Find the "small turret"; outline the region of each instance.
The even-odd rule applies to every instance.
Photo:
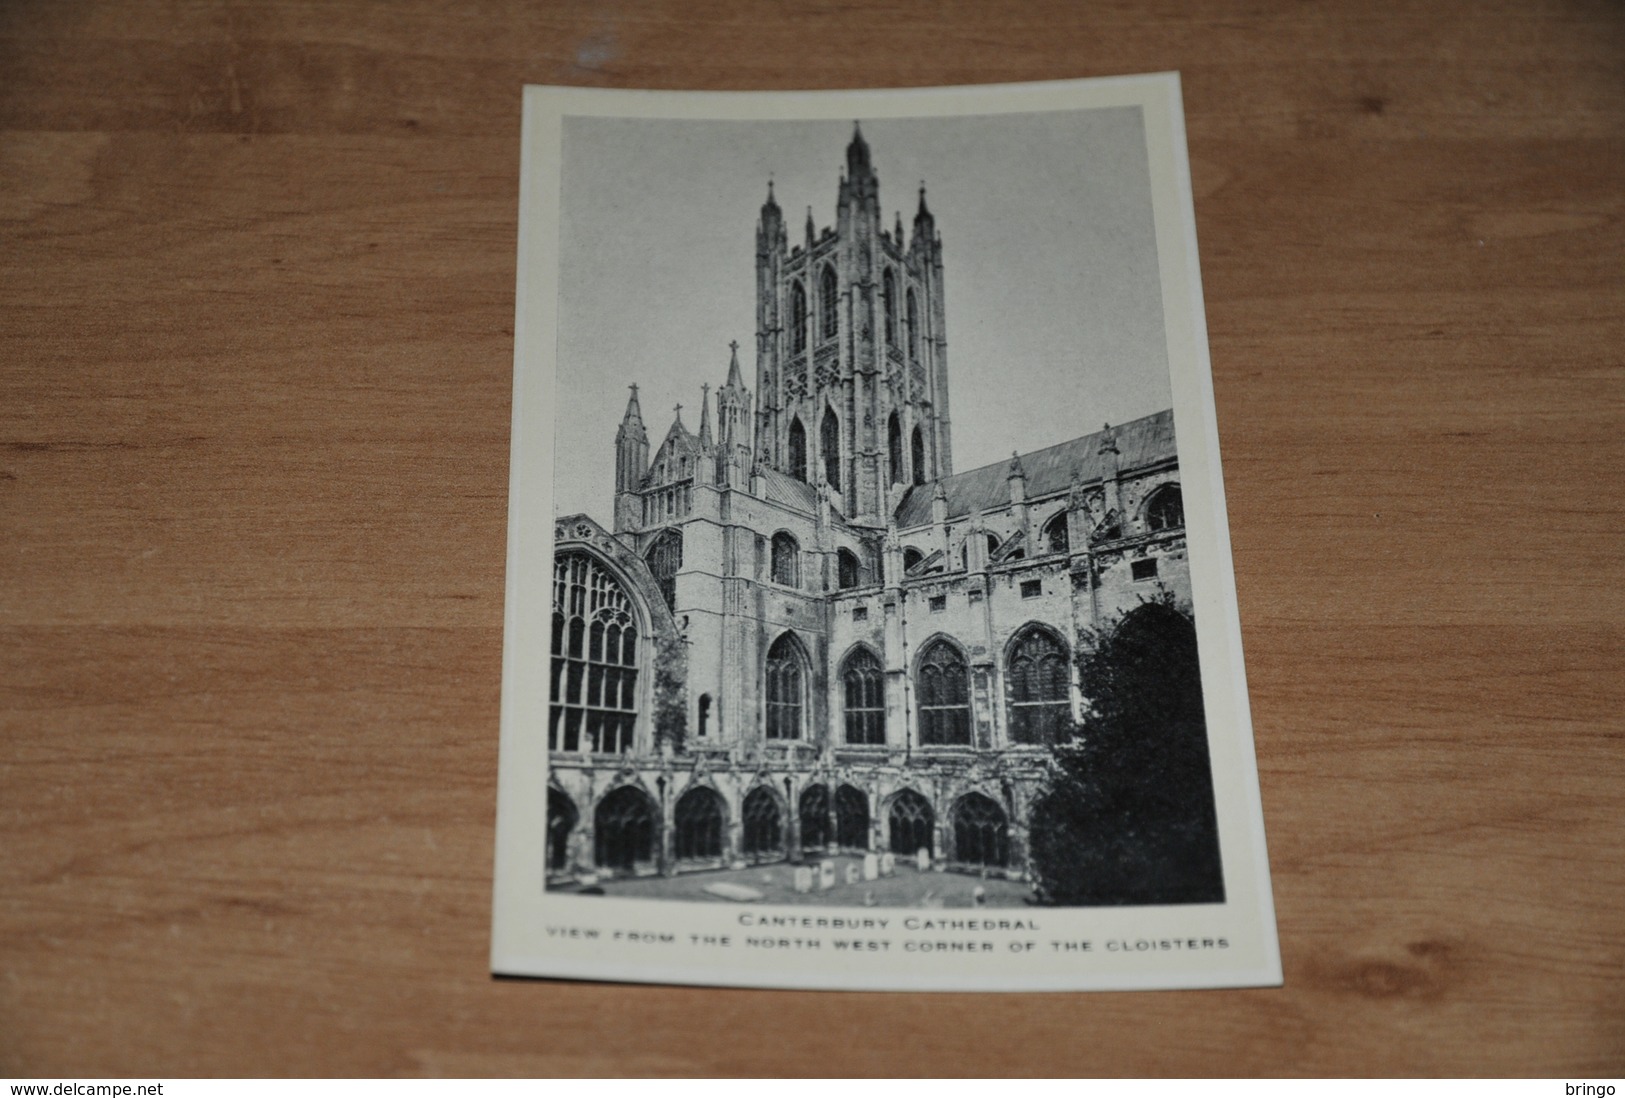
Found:
[[[615,528],[617,533],[634,528],[641,523],[641,505],[636,494],[648,469],[649,461],[649,441],[641,416],[637,385],[632,383],[626,410],[615,437]]]
[[[869,147],[861,132],[861,123],[854,121],[854,134],[846,150],[848,175],[854,178],[869,175],[872,171]]]
[[[782,211],[776,201],[771,176],[768,185],[768,195],[760,211],[757,236],[758,256],[764,256],[783,247],[786,242],[786,229]]]
[[[711,429],[710,410],[709,385],[702,383],[702,406],[701,420],[698,438],[702,453],[710,453],[713,447],[713,442]]]

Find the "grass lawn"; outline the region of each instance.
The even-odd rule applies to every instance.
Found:
[[[706,886],[721,883],[745,886],[763,894],[758,903],[856,907],[969,908],[975,906],[974,891],[980,886],[984,891],[984,907],[1022,907],[1033,893],[1029,883],[948,871],[920,871],[899,861],[894,877],[845,884],[846,865],[862,866],[862,857],[834,856],[837,883],[832,889],[801,894],[794,890],[794,866],[786,862],[737,870],[723,869],[682,874],[678,876],[604,879],[598,885],[606,895],[631,898],[683,900],[719,903],[740,903],[706,892]],[[579,889],[567,885],[558,891],[575,892]]]

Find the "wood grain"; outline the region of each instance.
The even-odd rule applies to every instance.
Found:
[[[1625,1069],[1625,674],[1625,490],[1625,9],[1614,3],[1001,3],[299,4],[7,4],[0,16],[0,1072],[32,1076],[248,1074],[1616,1074]],[[1095,995],[794,994],[494,980],[486,974],[501,625],[520,91],[523,82],[718,88],[877,86],[1040,79],[1172,69],[1183,74],[1222,443],[1286,976],[1283,990]]]

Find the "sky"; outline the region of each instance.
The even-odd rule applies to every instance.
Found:
[[[954,469],[969,470],[1167,408],[1171,402],[1149,177],[1140,110],[1125,107],[1082,111],[863,121],[888,229],[899,211],[910,234],[922,179],[943,243]],[[653,455],[671,424],[678,402],[687,428],[698,431],[702,382],[716,389],[726,378],[730,341],[738,340],[745,384],[755,390],[755,228],[771,175],[792,246],[803,240],[808,206],[819,232],[834,223],[837,188],[854,122],[661,120],[571,117],[563,128],[555,513],[584,512],[610,526],[613,504],[614,436],[635,381]]]

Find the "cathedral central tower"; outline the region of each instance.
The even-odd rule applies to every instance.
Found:
[[[812,484],[827,483],[845,517],[859,523],[883,526],[894,502],[894,489],[937,480],[952,473],[941,241],[921,187],[911,235],[906,237],[900,215],[889,232],[883,225],[878,182],[861,129],[855,127],[838,190],[835,227],[817,230],[809,207],[802,242],[792,248],[771,184],[757,227],[757,458],[765,464]]]

